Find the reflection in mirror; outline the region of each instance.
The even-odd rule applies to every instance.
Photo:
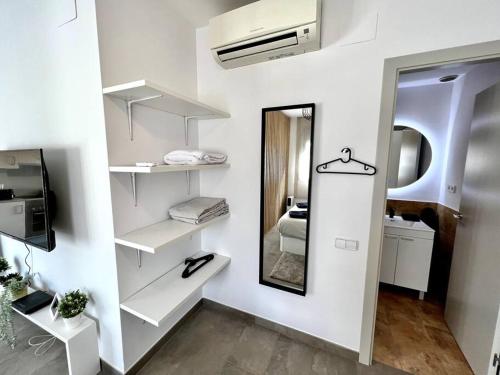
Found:
[[[307,273],[307,263],[311,186],[314,115],[314,104],[263,109],[262,140],[261,201],[261,216],[260,283],[305,296]]]
[[[393,130],[391,137],[390,154],[388,176],[388,188],[400,188],[414,183],[424,175],[430,166],[432,158],[432,150],[429,141],[418,131],[410,127],[401,125],[396,125]]]

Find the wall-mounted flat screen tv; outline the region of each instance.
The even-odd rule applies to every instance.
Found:
[[[50,190],[48,176],[43,157],[43,152],[40,148],[31,150],[20,150],[0,151],[0,233],[16,239],[30,245],[49,252],[55,248],[55,235],[52,229],[52,219],[55,212],[55,200]]]

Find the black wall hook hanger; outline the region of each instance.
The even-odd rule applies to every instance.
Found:
[[[352,151],[350,147],[346,147],[341,150],[343,156],[339,158],[320,164],[315,168],[318,173],[340,174],[363,175],[372,175],[376,174],[377,168],[368,164],[352,158]],[[345,164],[353,163],[358,164],[362,166],[362,171],[358,172],[354,171],[328,170],[328,167],[334,164],[339,162]]]

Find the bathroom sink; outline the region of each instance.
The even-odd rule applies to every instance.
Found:
[[[387,215],[386,214],[385,221],[386,223],[390,223],[399,227],[406,227],[410,228],[414,226],[416,222],[412,221],[408,221],[404,220],[399,216],[394,216],[396,217],[391,218]]]

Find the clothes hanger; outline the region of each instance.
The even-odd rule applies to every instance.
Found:
[[[341,153],[345,156],[320,164],[315,168],[318,173],[343,174],[360,175],[372,175],[376,174],[377,169],[373,166],[355,159],[351,157],[352,152],[350,148],[346,147],[341,150]],[[338,163],[339,162],[345,164],[354,163],[358,164],[362,166],[362,172],[331,170],[327,170],[328,166],[332,164]]]
[[[215,258],[214,254],[210,254],[197,258],[186,258],[184,262],[187,266],[184,270],[182,274],[182,278],[187,278],[189,277],[209,262]],[[192,270],[191,267],[195,266],[198,262],[200,262],[203,261],[203,263],[202,263]]]

